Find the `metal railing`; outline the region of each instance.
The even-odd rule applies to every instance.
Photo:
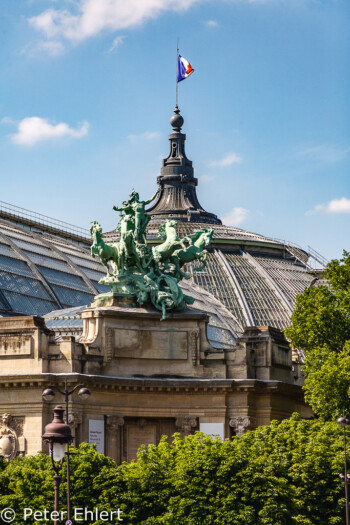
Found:
[[[311,263],[318,263],[323,268],[327,265],[329,261],[310,246],[308,246],[306,250],[296,243],[292,243],[288,241],[277,238],[273,238],[271,239],[285,246],[286,249],[297,259],[310,269],[315,269],[315,266]]]
[[[36,225],[41,226],[47,229],[63,232],[83,239],[90,239],[90,234],[89,230],[40,214],[2,201],[0,201],[0,216],[21,219]]]
[[[308,247],[308,252],[310,257],[311,257],[318,262],[324,267],[328,264],[329,261],[315,250],[309,246]]]

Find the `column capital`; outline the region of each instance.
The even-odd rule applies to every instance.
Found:
[[[191,434],[192,430],[193,429],[197,427],[197,417],[195,416],[178,416],[175,423],[179,429],[182,436],[183,437],[188,435]]]
[[[249,426],[250,426],[254,423],[255,419],[253,417],[246,415],[243,416],[234,416],[229,418],[229,426],[234,429],[236,435],[241,436],[242,436]]]
[[[106,425],[108,430],[116,431],[117,430],[122,426],[124,425],[124,418],[121,416],[111,415],[106,417]]]

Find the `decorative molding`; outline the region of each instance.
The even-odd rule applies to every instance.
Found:
[[[0,356],[23,356],[27,357],[32,355],[33,340],[32,333],[19,333],[14,335],[12,334],[0,334]]]
[[[105,355],[105,362],[108,363],[112,360],[114,352],[114,329],[110,327],[106,327],[105,332],[105,338],[106,342],[105,346],[106,350]]]
[[[124,392],[136,394],[147,392],[161,392],[167,395],[206,395],[212,392],[217,392],[221,394],[236,392],[272,393],[277,393],[299,400],[303,399],[301,385],[283,383],[279,381],[268,381],[257,379],[236,380],[232,379],[200,378],[190,378],[175,380],[152,378],[126,378],[90,375],[87,386],[97,392]],[[29,388],[35,388],[44,389],[53,384],[63,385],[61,377],[54,374],[29,374],[21,376],[8,375],[0,377],[0,391],[16,388],[24,391]],[[71,382],[87,382],[86,376],[76,372],[71,378]],[[28,406],[25,413],[36,414],[37,408],[33,406]]]
[[[198,330],[194,330],[190,332],[189,333],[189,349],[191,353],[192,360],[193,366],[195,366],[200,363],[199,362],[199,332]]]
[[[255,421],[255,418],[247,415],[245,416],[238,416],[230,417],[229,422],[229,426],[234,429],[236,435],[241,436],[244,434],[248,427],[252,425]]]

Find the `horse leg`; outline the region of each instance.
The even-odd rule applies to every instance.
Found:
[[[206,267],[206,263],[207,255],[206,253],[201,253],[195,258],[203,263],[202,264],[202,265],[196,268],[196,271],[201,271]]]
[[[107,276],[110,276],[110,270],[108,264],[108,260],[104,259],[103,260],[100,256],[101,261],[106,268],[107,270]]]

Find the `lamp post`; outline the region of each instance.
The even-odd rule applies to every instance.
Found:
[[[44,433],[42,437],[43,441],[49,444],[50,453],[53,469],[55,473],[53,478],[54,482],[55,515],[54,524],[58,525],[59,507],[59,489],[61,478],[59,474],[62,467],[63,460],[65,455],[66,447],[71,442],[73,438],[70,427],[69,425],[64,423],[63,418],[64,409],[61,405],[57,405],[54,409],[54,418],[52,422],[46,425]]]
[[[348,480],[347,467],[346,444],[346,427],[350,425],[350,421],[346,418],[343,411],[343,415],[337,421],[338,424],[343,428],[344,444],[344,472],[345,494],[346,516],[346,525],[349,525],[349,509],[348,486]]]
[[[91,394],[90,390],[82,384],[78,384],[71,390],[68,389],[67,376],[65,379],[65,387],[63,391],[58,387],[54,386],[50,386],[43,391],[42,396],[45,401],[52,401],[55,395],[54,389],[63,395],[65,399],[66,411],[66,424],[68,424],[68,411],[69,397],[80,387],[78,394],[82,400],[86,400]],[[69,442],[66,446],[67,464],[67,521],[71,521],[70,489],[70,463]]]

